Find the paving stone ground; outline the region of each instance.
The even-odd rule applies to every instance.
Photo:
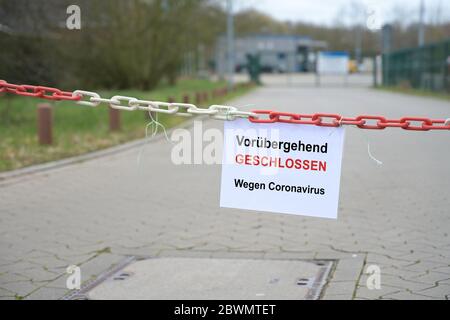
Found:
[[[223,257],[266,259],[336,259],[336,266],[322,299],[450,299],[450,136],[448,132],[418,132],[393,129],[374,131],[347,128],[341,185],[339,220],[333,220],[219,208],[220,165],[173,165],[170,160],[171,144],[160,138],[150,141],[143,151],[139,167],[136,162],[141,147],[47,171],[4,180],[0,184],[0,299],[58,299],[67,292],[65,268],[73,263],[81,267],[83,280],[91,279],[122,259],[124,255]],[[330,85],[319,88],[312,86],[290,85],[281,83],[260,88],[231,103],[244,108],[268,108],[302,113],[321,112],[337,112],[345,115],[380,114],[389,117],[413,116],[450,117],[450,105],[447,101],[377,91],[361,86]],[[377,264],[381,270],[381,290],[369,290],[366,285],[366,266]],[[370,159],[366,150],[369,140],[372,154],[384,163],[380,166]],[[222,128],[221,121],[207,120],[203,126]]]

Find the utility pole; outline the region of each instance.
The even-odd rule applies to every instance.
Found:
[[[228,90],[232,90],[234,86],[234,70],[235,66],[234,59],[234,21],[232,4],[232,0],[227,0],[227,51],[228,73]]]
[[[358,66],[358,67],[362,60],[362,32],[363,32],[362,28],[359,24],[355,26],[356,35],[355,38],[355,59]]]
[[[392,26],[388,24],[385,24],[382,28],[382,84],[385,85],[390,85],[391,83],[392,78],[390,72],[390,55],[392,47],[392,41],[393,43],[392,35],[393,31],[392,30]]]
[[[420,0],[420,7],[419,20],[418,39],[418,44],[421,48],[424,45],[425,41],[425,26],[424,22],[425,12],[425,7],[424,0]]]

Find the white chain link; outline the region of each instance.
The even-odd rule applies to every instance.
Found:
[[[258,114],[247,111],[240,111],[235,107],[223,105],[212,105],[206,108],[200,108],[193,104],[185,103],[173,103],[157,101],[141,100],[134,97],[122,96],[114,96],[109,99],[100,97],[99,93],[81,90],[75,90],[73,93],[74,96],[81,96],[80,100],[75,103],[86,106],[95,107],[102,103],[109,104],[110,108],[128,111],[142,110],[173,115],[189,117],[195,115],[207,115],[213,119],[222,120],[235,120],[237,117],[242,118],[247,118],[251,117],[258,118]]]

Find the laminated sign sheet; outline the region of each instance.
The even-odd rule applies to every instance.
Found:
[[[234,121],[225,121],[224,126],[224,142],[221,185],[220,206],[224,207],[283,213],[336,219],[338,208],[342,156],[345,130],[341,127],[324,127],[275,122],[264,124],[251,122],[245,119],[239,119]]]

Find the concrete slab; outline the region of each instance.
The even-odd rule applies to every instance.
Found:
[[[240,300],[255,299],[296,299],[301,300],[318,298],[332,265],[331,261],[320,261],[320,265],[313,261],[289,260],[224,259],[186,258],[153,258],[133,262],[115,273],[106,280],[90,290],[87,294],[88,299],[104,300],[113,299],[234,299]]]

